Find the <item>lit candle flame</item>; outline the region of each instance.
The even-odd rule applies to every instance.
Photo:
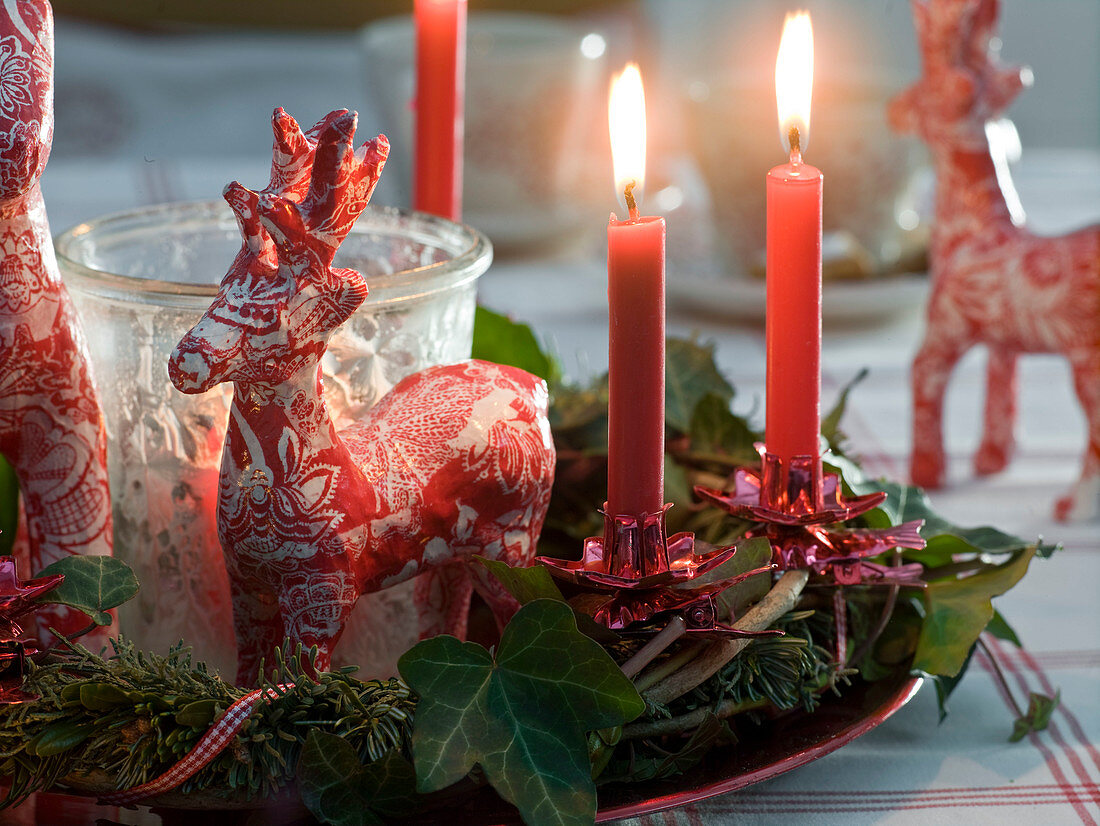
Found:
[[[637,202],[640,198],[645,176],[646,126],[644,92],[639,69],[636,63],[630,63],[612,80],[609,102],[609,126],[616,193],[633,218],[637,218]],[[624,194],[629,186],[631,190],[630,195]]]
[[[778,52],[776,64],[776,92],[779,126],[781,141],[793,159],[800,159],[800,151],[805,149],[808,139],[813,79],[813,36],[810,18],[807,11],[787,15]],[[792,146],[791,136],[792,129],[797,130],[798,146]]]

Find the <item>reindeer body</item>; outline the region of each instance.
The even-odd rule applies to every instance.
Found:
[[[325,669],[357,597],[420,575],[416,590],[421,637],[447,631],[463,637],[470,594],[476,588],[503,624],[517,605],[471,558],[475,553],[521,566],[530,563],[549,501],[554,462],[545,383],[524,371],[478,361],[425,369],[400,381],[360,422],[338,432],[322,396],[320,362],[329,335],[364,301],[367,286],[358,272],[331,268],[332,256],[368,200],[389,149],[382,136],[353,153],[354,114],[334,112],[305,137],[286,115],[277,110],[275,159],[271,187],[259,194],[232,183],[225,194],[238,216],[246,241],[208,312],[179,343],[168,368],[174,384],[186,392],[201,392],[224,380],[236,384],[222,459],[218,523],[232,589],[240,682],[255,681],[260,664],[286,637],[318,650],[317,668]]]
[[[53,129],[52,93],[53,35],[51,9],[45,0],[20,0],[0,8],[0,175],[0,450],[15,468],[22,492],[25,524],[15,551],[28,575],[70,554],[111,554],[112,526],[107,472],[105,427],[83,338],[71,300],[60,279],[39,181],[48,159]],[[84,616],[60,606],[38,613],[39,641],[53,641],[50,625],[63,632],[74,632],[88,623]]]
[[[913,7],[923,56],[924,78],[892,102],[890,116],[897,129],[919,132],[932,150],[938,188],[930,252],[932,286],[925,336],[913,364],[913,439],[910,472],[914,483],[932,488],[944,484],[946,466],[942,427],[942,409],[947,382],[957,361],[975,344],[986,344],[989,353],[983,439],[973,464],[979,474],[1003,470],[1014,449],[1017,357],[1029,353],[1060,353],[1068,359],[1088,425],[1088,440],[1079,481],[1054,507],[1057,518],[1085,518],[1095,514],[1100,494],[1100,226],[1088,227],[1060,237],[1040,237],[1026,230],[1023,210],[1012,184],[997,117],[1031,78],[1026,69],[1000,67],[989,51],[998,9],[996,0],[914,0]]]

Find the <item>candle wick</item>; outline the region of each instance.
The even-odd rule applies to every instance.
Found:
[[[624,186],[624,195],[629,214],[629,220],[639,220],[639,212],[636,200],[634,196],[633,191],[637,185],[636,181],[632,180]]]
[[[788,140],[790,147],[790,163],[793,165],[798,165],[802,163],[800,140],[800,134],[797,126],[792,125],[789,129],[788,134]]]

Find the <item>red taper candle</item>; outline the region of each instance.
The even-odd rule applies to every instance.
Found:
[[[779,105],[781,134],[790,151],[790,161],[769,171],[767,186],[766,449],[786,463],[795,455],[818,457],[820,421],[821,282],[822,205],[823,177],[819,169],[801,162],[808,130],[813,58],[812,34],[808,15],[789,16],[777,60],[777,97]]]
[[[413,175],[413,208],[457,221],[461,218],[467,0],[415,0],[416,52],[415,156]]]
[[[663,508],[665,332],[665,223],[663,218],[640,216],[634,196],[643,181],[645,162],[645,128],[644,95],[638,68],[632,64],[613,82],[609,112],[616,185],[625,196],[629,217],[621,221],[613,214],[608,225],[609,381],[608,464],[608,513],[638,516],[656,513]]]

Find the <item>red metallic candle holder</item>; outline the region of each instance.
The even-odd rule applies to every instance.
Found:
[[[837,584],[892,584],[919,585],[920,564],[887,566],[865,560],[897,547],[920,549],[926,544],[919,532],[923,519],[883,529],[849,529],[824,527],[852,519],[880,505],[887,498],[884,492],[846,497],[837,474],[823,474],[820,456],[795,456],[787,463],[759,443],[756,447],[762,458],[762,469],[738,468],[733,475],[733,490],[725,491],[696,486],[695,492],[701,498],[744,520],[763,523],[761,528],[748,532],[747,536],[766,536],[773,546],[773,561],[780,570],[807,568]]]
[[[585,539],[581,560],[565,560],[542,557],[535,558],[555,577],[571,582],[593,596],[583,601],[585,612],[613,631],[657,632],[663,624],[656,620],[675,615],[682,617],[690,634],[756,636],[761,634],[735,630],[718,622],[717,594],[751,576],[770,571],[775,566],[768,566],[716,581],[696,581],[732,558],[736,551],[735,547],[715,548],[698,552],[693,534],[681,532],[668,537],[664,516],[671,505],[667,504],[658,512],[639,515],[611,514],[604,510],[604,536]]]

